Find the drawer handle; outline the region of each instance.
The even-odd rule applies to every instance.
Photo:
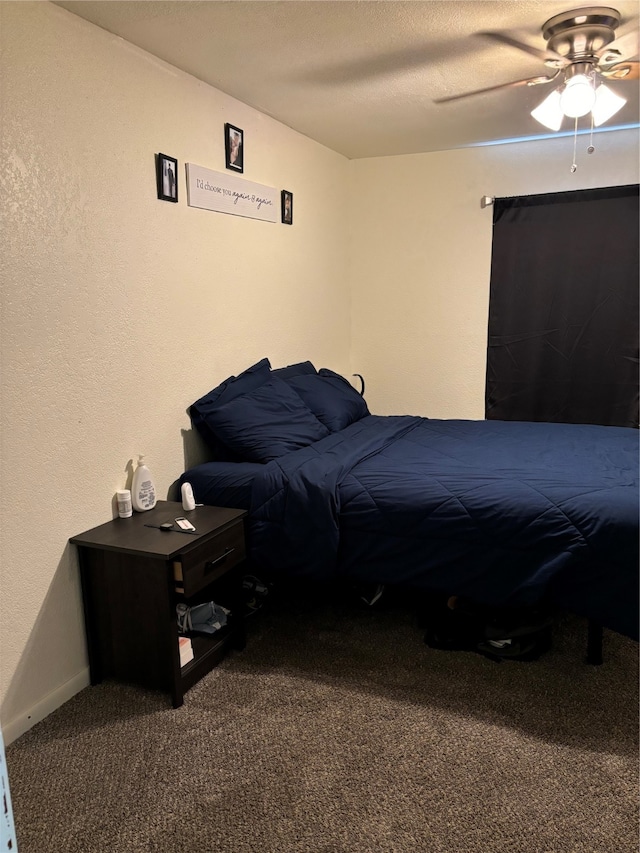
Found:
[[[224,553],[216,559],[205,564],[205,574],[210,572],[218,565],[227,559],[227,558],[236,548],[226,548]]]

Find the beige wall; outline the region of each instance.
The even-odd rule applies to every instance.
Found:
[[[596,153],[587,155],[588,136],[578,137],[578,171],[571,175],[573,141],[571,137],[407,156],[369,159],[351,162],[350,187],[353,238],[350,253],[352,312],[351,367],[366,377],[366,395],[371,410],[378,414],[413,414],[444,418],[483,418],[492,226],[492,207],[480,208],[481,196],[505,197],[639,182],[639,133],[632,130],[596,134]]]
[[[598,152],[570,177],[571,140],[565,140],[350,162],[261,114],[55,6],[44,3],[0,3],[2,160],[2,464],[3,504],[17,522],[3,524],[0,588],[0,690],[5,741],[9,742],[88,683],[77,564],[67,538],[110,518],[114,491],[125,484],[127,461],[144,452],[162,498],[193,456],[187,405],[222,379],[266,355],[276,367],[306,358],[339,371],[364,373],[372,412],[482,418],[492,209],[480,210],[480,197],[638,182],[638,133],[607,133],[597,137]],[[188,208],[183,169],[186,161],[224,172],[223,125],[226,120],[245,129],[245,179],[294,191],[295,225],[290,227]],[[178,158],[181,169],[179,205],[156,200],[153,155],[158,150]]]
[[[2,463],[3,506],[12,514],[1,527],[0,644],[2,719],[8,741],[87,683],[84,634],[76,560],[67,538],[111,518],[113,493],[125,483],[127,461],[145,453],[162,498],[185,467],[182,431],[191,429],[186,407],[220,381],[266,355],[275,367],[303,359],[344,372],[349,368],[349,303],[346,285],[346,215],[341,204],[349,162],[340,156],[58,7],[42,3],[0,3],[2,107]],[[188,208],[183,165],[189,161],[224,173],[224,121],[245,129],[245,179],[294,192],[294,227]],[[160,151],[178,158],[181,175],[178,205],[156,200],[154,154]]]

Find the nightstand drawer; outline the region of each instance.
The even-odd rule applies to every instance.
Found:
[[[182,592],[187,598],[245,559],[245,547],[244,526],[241,521],[206,542],[182,555],[173,564],[177,591]]]

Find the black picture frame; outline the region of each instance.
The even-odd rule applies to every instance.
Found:
[[[177,159],[161,153],[156,154],[156,175],[158,199],[175,203],[178,203],[178,163]]]
[[[226,168],[243,174],[244,158],[244,134],[243,130],[229,123],[225,123],[225,162]]]
[[[286,190],[281,190],[281,220],[283,224],[293,225],[293,192]]]

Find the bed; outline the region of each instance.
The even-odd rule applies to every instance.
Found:
[[[212,460],[187,469],[179,481],[191,483],[197,502],[248,509],[248,550],[255,570],[267,577],[380,584],[458,595],[483,604],[500,607],[528,607],[546,603],[588,618],[594,642],[602,625],[638,640],[639,493],[638,432],[630,428],[577,424],[432,419],[415,416],[378,416],[370,413],[364,398],[345,377],[307,362],[274,370],[265,358],[236,377],[230,377],[189,407],[192,424],[207,444]]]

